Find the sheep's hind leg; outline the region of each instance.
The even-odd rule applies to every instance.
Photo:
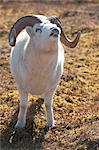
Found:
[[[20,96],[20,108],[18,116],[18,120],[15,126],[15,128],[23,128],[25,126],[26,120],[26,116],[28,104],[28,94],[25,92],[20,90],[19,92]]]

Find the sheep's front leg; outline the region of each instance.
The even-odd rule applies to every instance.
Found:
[[[48,127],[54,127],[54,123],[53,110],[53,93],[52,92],[50,93],[45,95],[44,98],[44,99],[46,110],[47,123]]]
[[[23,128],[25,126],[26,120],[26,116],[28,104],[28,94],[27,93],[23,91],[19,91],[20,97],[20,108],[18,116],[18,120],[15,126],[15,128]]]

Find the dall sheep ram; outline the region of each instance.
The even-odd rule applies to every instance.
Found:
[[[33,95],[41,95],[42,98],[44,98],[45,108],[46,106],[47,126],[50,127],[54,127],[53,106],[52,108],[53,102],[53,96],[59,81],[63,72],[64,58],[64,50],[62,44],[62,43],[67,46],[71,48],[75,47],[79,41],[80,36],[80,32],[77,33],[77,35],[73,41],[70,41],[65,35],[63,30],[61,26],[60,20],[55,16],[45,17],[47,16],[39,15],[28,15],[23,17],[16,21],[14,25],[12,27],[9,34],[9,43],[12,48],[10,57],[10,61],[11,71],[14,78],[15,79],[17,88],[19,92],[20,98],[20,108],[18,118],[18,120],[15,126],[17,128],[22,128],[25,126],[26,120],[26,115],[28,103],[28,93],[32,94]]]

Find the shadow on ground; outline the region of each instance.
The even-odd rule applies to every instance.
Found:
[[[25,128],[23,129],[14,129],[14,125],[16,124],[17,120],[18,112],[18,108],[17,110],[14,115],[13,115],[10,123],[6,130],[1,134],[1,149],[3,150],[20,149],[20,144],[22,149],[23,148],[24,150],[28,149],[31,150],[36,149],[40,149],[42,146],[42,142],[44,141],[44,137],[48,130],[47,127],[39,129],[37,127],[34,121],[35,114],[36,116],[38,112],[39,111],[42,104],[43,104],[44,100],[39,98],[37,101],[31,104],[29,110],[28,108],[27,116],[31,116],[31,115],[33,116],[31,120],[31,117],[28,117],[28,121]]]
[[[99,139],[95,139],[97,140],[90,140],[87,144],[87,150],[98,150],[99,146]]]

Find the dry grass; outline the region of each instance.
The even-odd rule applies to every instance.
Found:
[[[25,3],[10,3],[0,4],[0,86],[0,98],[1,102],[0,106],[1,112],[0,110],[1,120],[0,126],[1,134],[1,149],[4,150],[52,150],[98,150],[99,146],[99,81],[99,4],[91,1],[91,3],[67,3],[64,5],[53,4]],[[10,72],[9,63],[9,58],[10,48],[7,41],[7,36],[10,28],[13,23],[18,18],[29,13],[37,14],[56,15],[60,17],[65,31],[69,37],[73,38],[77,30],[81,30],[82,33],[80,41],[77,47],[73,50],[66,47],[65,58],[64,73],[62,77],[54,98],[54,111],[56,122],[56,127],[52,129],[46,129],[45,126],[46,121],[45,118],[45,109],[42,98],[34,97],[30,96],[28,113],[27,116],[27,124],[25,129],[18,131],[14,131],[13,127],[16,123],[18,111],[19,99],[18,93],[16,89],[15,82],[12,77]],[[73,33],[71,37],[71,33]]]

